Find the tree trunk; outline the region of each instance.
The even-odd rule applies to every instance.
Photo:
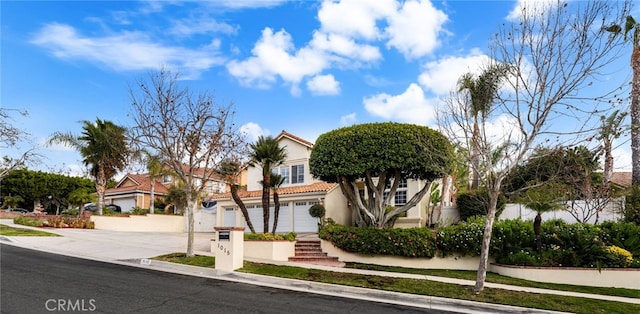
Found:
[[[472,167],[472,181],[470,190],[474,191],[479,188],[479,172],[480,160],[479,155],[480,151],[479,144],[479,127],[477,122],[473,125],[472,148],[472,153],[471,157]]]
[[[603,178],[602,187],[605,194],[605,198],[609,198],[611,194],[610,193],[611,191],[610,182],[613,175],[613,167],[614,159],[612,155],[612,144],[610,138],[605,138],[604,151],[605,149],[605,156],[603,174]]]
[[[632,184],[636,185],[640,184],[640,44],[634,43],[633,46],[633,50],[631,58],[631,64],[633,75],[632,79],[631,100],[630,117],[631,115],[631,140],[632,162]]]
[[[280,207],[279,196],[276,190],[273,191],[274,205],[274,221],[272,229],[272,233],[274,234],[276,233],[279,216]]]
[[[256,233],[253,225],[250,219],[248,212],[244,203],[238,194],[238,187],[232,182],[231,184],[230,182],[231,194],[233,199],[240,209],[244,217],[246,223],[252,233]]]
[[[542,250],[541,231],[541,216],[540,212],[538,212],[534,220],[534,232],[536,239],[536,249],[539,254]]]
[[[103,169],[99,169],[98,174],[95,179],[96,179],[96,191],[98,196],[97,213],[98,215],[102,215],[105,202],[104,199],[104,194],[106,189],[107,181]]]
[[[270,197],[269,193],[270,185],[270,169],[263,169],[263,183],[262,196],[263,218],[263,233],[268,233],[269,231],[270,201]]]
[[[196,203],[194,200],[190,199],[187,202],[187,215],[188,225],[187,229],[188,234],[187,249],[186,256],[191,257],[195,256],[194,251],[194,211]]]
[[[151,179],[150,196],[150,205],[149,212],[150,214],[154,214],[155,212],[155,178],[153,178]]]
[[[488,213],[483,235],[481,250],[480,260],[478,269],[476,283],[473,290],[475,294],[479,294],[484,288],[484,284],[486,279],[486,275],[488,264],[490,244],[492,233],[492,228],[495,218],[497,207],[497,202],[499,194],[499,189],[495,189],[490,192],[490,201]]]

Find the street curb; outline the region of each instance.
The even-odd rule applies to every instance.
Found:
[[[400,305],[426,309],[458,312],[462,309],[464,313],[483,314],[503,313],[560,314],[565,312],[543,310],[496,304],[446,298],[402,293],[380,290],[323,283],[253,274],[237,272],[226,272],[209,268],[172,263],[163,261],[143,259],[135,259],[131,260],[118,260],[124,264],[142,268],[160,270],[178,274],[202,277],[293,291],[303,292],[383,303]]]

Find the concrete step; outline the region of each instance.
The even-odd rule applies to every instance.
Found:
[[[328,257],[327,253],[321,251],[315,252],[317,251],[311,252],[300,252],[296,251],[295,253],[295,257],[316,257],[320,258],[324,257]]]

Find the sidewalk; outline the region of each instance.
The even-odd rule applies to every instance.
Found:
[[[64,229],[47,229],[45,231],[61,235],[61,237],[0,237],[0,243],[43,251],[88,259],[182,274],[205,277],[306,292],[325,294],[389,303],[468,313],[558,313],[550,311],[539,310],[468,301],[390,292],[384,291],[279,278],[236,272],[224,272],[209,268],[198,267],[148,260],[152,257],[172,253],[186,251],[187,233],[154,233],[120,232],[100,230]],[[344,272],[391,277],[420,279],[472,286],[474,281],[442,277],[343,268],[299,263],[256,260],[249,261],[318,269],[336,272]],[[640,304],[640,299],[522,287],[490,283],[486,283],[485,287],[522,291],[533,293],[553,294]],[[194,249],[196,254],[213,256],[210,250],[210,240],[214,237],[214,233],[195,233],[194,238]],[[29,227],[13,224],[13,220],[1,219],[0,224],[25,228]]]

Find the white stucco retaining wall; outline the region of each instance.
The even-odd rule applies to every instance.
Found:
[[[479,257],[449,257],[441,258],[437,257],[431,258],[414,258],[380,255],[365,255],[347,252],[334,246],[331,242],[325,240],[321,240],[321,244],[322,250],[330,256],[338,257],[341,262],[350,262],[388,266],[393,266],[410,268],[429,269],[473,270],[477,270],[479,263]]]
[[[252,241],[244,240],[244,256],[250,258],[265,259],[279,261],[288,261],[288,258],[295,255],[295,242],[289,241]]]
[[[139,232],[184,232],[184,217],[180,216],[168,215],[154,214],[152,215],[134,215],[126,217],[127,216],[102,216],[92,215],[89,219],[95,223],[95,229],[104,230]]]
[[[619,269],[611,268],[598,270],[593,268],[571,268],[549,267],[531,267],[491,264],[490,271],[506,276],[541,282],[601,287],[610,287],[634,289],[640,289],[640,269]]]

